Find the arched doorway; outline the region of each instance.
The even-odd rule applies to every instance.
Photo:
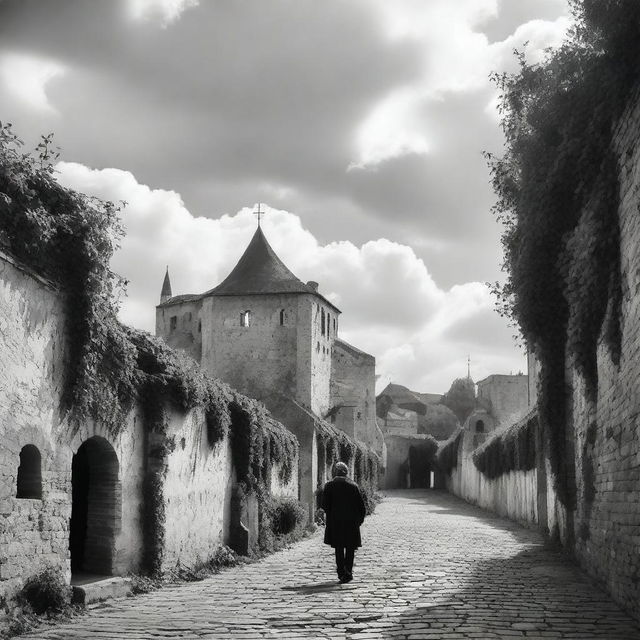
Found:
[[[69,546],[71,554],[71,568],[73,574],[112,575],[114,570],[115,544],[115,537],[120,528],[121,516],[121,494],[119,478],[119,462],[113,447],[103,438],[95,436],[84,442],[73,457],[72,464],[72,509]]]

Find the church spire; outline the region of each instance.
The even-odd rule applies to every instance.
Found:
[[[169,275],[168,266],[167,267],[162,287],[160,298],[160,304],[164,303],[172,297],[172,293],[170,279]]]

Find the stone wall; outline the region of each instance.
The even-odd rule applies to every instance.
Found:
[[[27,579],[47,566],[58,567],[70,578],[69,524],[72,514],[72,458],[85,442],[98,443],[108,449],[118,460],[119,475],[109,495],[99,497],[116,505],[125,500],[124,507],[111,519],[94,511],[96,523],[100,518],[109,536],[103,561],[111,572],[120,573],[136,570],[140,563],[141,536],[140,515],[143,444],[141,419],[134,410],[128,417],[128,424],[119,437],[114,438],[97,424],[88,423],[72,430],[62,415],[61,402],[64,381],[65,333],[64,297],[52,285],[16,262],[8,255],[0,254],[0,439],[3,443],[0,456],[0,598],[12,595]],[[41,497],[32,499],[17,497],[18,472],[23,446],[36,446],[40,457]],[[95,484],[90,489],[97,496],[103,487]],[[89,506],[99,504],[100,500],[92,501],[89,493]],[[101,463],[99,458],[92,462],[97,469]]]
[[[574,527],[576,555],[583,566],[602,583],[623,606],[640,618],[640,466],[640,222],[638,214],[638,195],[640,187],[640,99],[637,93],[616,130],[615,143],[619,161],[620,199],[619,218],[621,239],[622,301],[622,353],[619,366],[614,365],[604,346],[598,350],[598,389],[596,402],[586,399],[583,383],[574,371],[571,381],[577,499]]]
[[[333,344],[331,370],[331,407],[336,409],[336,426],[344,430],[352,437],[366,444],[381,455],[384,442],[383,435],[377,423],[375,389],[375,357],[360,351],[337,338]],[[349,418],[344,426],[340,422],[340,418],[348,411]]]
[[[156,308],[156,335],[161,336],[170,347],[183,350],[199,363],[202,357],[202,323],[201,316],[202,300],[196,299],[168,305],[161,305]]]
[[[320,298],[310,295],[300,295],[298,308],[299,318],[297,352],[297,391],[295,399],[319,417],[325,417],[330,408],[330,383],[332,359],[332,347],[337,334],[337,326],[338,316],[336,311]],[[324,333],[322,330],[324,317]]]
[[[510,425],[517,421],[527,410],[529,406],[529,393],[528,376],[523,374],[511,375],[503,375],[493,374],[477,383],[478,392],[477,397],[480,402],[489,401],[489,411],[494,417],[498,425]]]
[[[201,313],[202,331],[202,367],[210,374],[223,380],[248,396],[263,400],[276,390],[296,397],[298,324],[299,320],[298,306],[300,295],[270,295],[266,296],[209,296],[203,300]],[[240,318],[244,311],[250,311],[249,326],[241,326]],[[284,310],[284,324],[280,324],[280,313]]]
[[[538,525],[538,493],[537,470],[523,471],[512,471],[494,479],[489,479],[477,469],[471,457],[475,448],[481,444],[485,436],[465,430],[459,447],[457,465],[446,478],[446,486],[448,491],[471,503],[528,526]]]
[[[142,519],[145,505],[144,486],[152,441],[141,407],[136,404],[115,434],[93,420],[71,427],[62,410],[66,347],[64,297],[53,285],[0,252],[0,472],[0,601],[15,594],[27,579],[49,566],[59,568],[69,581],[73,571],[117,575],[141,571],[146,544]],[[212,447],[208,442],[205,420],[201,408],[185,414],[165,407],[168,417],[167,434],[170,444],[162,490],[165,516],[162,567],[167,568],[179,562],[191,565],[210,556],[218,545],[230,540],[232,486],[235,478],[228,437]],[[270,484],[275,494],[298,496],[297,471],[291,481],[283,484],[274,468]]]
[[[163,567],[168,568],[180,563],[192,566],[211,557],[216,547],[229,541],[231,497],[234,484],[234,471],[232,467],[230,439],[226,438],[212,447],[208,441],[204,412],[199,408],[185,415],[174,410],[169,413],[167,436],[173,443],[173,451],[168,455],[166,476],[163,489],[166,516]]]

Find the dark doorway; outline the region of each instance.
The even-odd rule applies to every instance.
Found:
[[[409,480],[410,488],[431,488],[431,468],[430,468],[428,452],[423,448],[412,446],[409,449]]]
[[[71,517],[69,546],[71,554],[71,569],[74,574],[112,575],[115,547],[115,538],[120,526],[121,500],[119,478],[119,465],[116,453],[105,439],[98,437],[93,437],[83,443],[73,457],[72,464],[72,513]]]

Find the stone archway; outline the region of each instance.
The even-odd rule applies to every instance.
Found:
[[[121,523],[121,490],[119,478],[119,461],[113,447],[103,438],[96,436],[85,441],[79,448],[72,461],[72,509],[69,544],[72,574],[113,575],[115,555],[115,539]]]

